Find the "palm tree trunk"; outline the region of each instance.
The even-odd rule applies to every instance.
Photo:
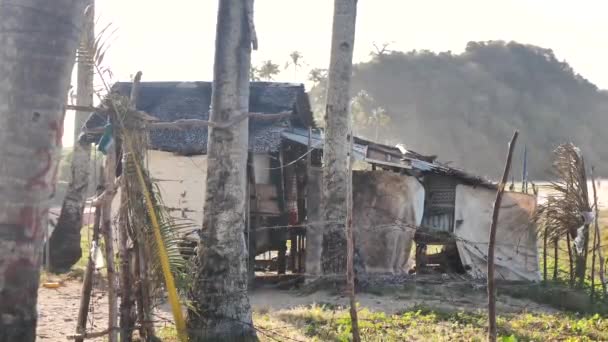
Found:
[[[352,63],[354,44],[357,0],[335,0],[334,7],[334,15],[331,52],[328,82],[327,101],[325,118],[326,122],[326,136],[323,159],[323,189],[322,202],[323,212],[322,216],[326,224],[323,235],[321,262],[322,274],[327,275],[343,275],[346,270],[346,247],[345,226],[347,210],[348,154],[348,138],[351,115],[349,106],[350,100],[350,82],[352,74]]]
[[[208,173],[206,188],[205,212],[198,256],[198,267],[192,292],[193,307],[189,312],[189,332],[191,341],[254,341],[258,339],[253,327],[251,309],[247,293],[248,276],[247,272],[248,256],[244,237],[246,212],[248,137],[248,118],[226,129],[209,128]],[[249,75],[251,64],[252,20],[253,0],[220,0],[217,24],[211,122],[226,122],[240,114],[248,112],[249,100]]]
[[[75,116],[74,137],[70,182],[62,206],[61,212],[55,229],[49,241],[50,258],[49,263],[50,269],[55,272],[68,271],[81,257],[82,253],[80,244],[83,212],[89,180],[90,144],[79,142],[79,135],[82,127],[86,121],[89,114],[88,112],[77,111]],[[93,106],[93,65],[91,60],[92,48],[94,41],[94,0],[87,0],[88,7],[82,34],[77,66],[77,106]]]
[[[0,40],[2,44],[0,51],[0,97],[0,185],[0,341],[35,341],[37,316],[36,307],[44,231],[48,226],[48,203],[55,193],[56,174],[63,132],[63,122],[66,97],[85,6],[85,2],[69,0],[25,0],[21,1],[0,1]]]

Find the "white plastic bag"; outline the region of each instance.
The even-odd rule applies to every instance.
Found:
[[[106,266],[101,252],[98,245],[93,241],[91,245],[91,247],[90,254],[94,261],[95,268],[98,270]]]

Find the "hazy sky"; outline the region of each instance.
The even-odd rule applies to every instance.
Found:
[[[558,58],[565,60],[578,72],[601,88],[608,88],[608,21],[606,17],[608,1],[527,0],[359,0],[355,49],[355,62],[367,60],[374,43],[391,42],[390,49],[407,51],[414,49],[461,52],[470,40],[513,40],[553,49]],[[116,80],[127,80],[138,70],[143,71],[143,81],[210,81],[212,76],[217,0],[96,0],[100,27],[109,22],[117,29],[113,43],[103,63],[113,71]],[[300,51],[309,67],[328,68],[333,4],[333,0],[255,0],[255,19],[260,48],[252,54],[253,65],[269,58],[283,67],[291,51]],[[276,80],[302,82],[306,80],[307,70],[301,70],[295,78],[291,69],[278,76]],[[66,132],[73,132],[72,117],[66,117]],[[63,144],[72,145],[72,135],[67,133]]]

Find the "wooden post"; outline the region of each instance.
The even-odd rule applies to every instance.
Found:
[[[567,248],[569,260],[570,279],[569,281],[570,287],[574,287],[575,277],[573,256],[573,253],[571,243],[570,233],[568,231],[566,234]]]
[[[130,205],[128,196],[129,194],[126,172],[128,168],[127,165],[131,162],[135,163],[139,161],[136,156],[132,155],[132,152],[128,152],[122,149],[122,156],[123,174],[120,185],[121,189],[119,219],[119,243],[121,292],[120,315],[120,338],[121,342],[128,342],[132,341],[132,335],[135,324],[133,314],[134,299],[132,294],[133,286],[131,267],[131,254],[129,249],[130,241],[128,232],[129,210]],[[135,112],[136,108],[138,91],[142,73],[138,72],[135,77],[132,84],[130,98],[130,109]],[[121,132],[118,128],[114,130],[115,137],[115,141],[119,141]],[[131,127],[121,127],[127,135]]]
[[[102,232],[104,239],[107,275],[108,281],[109,321],[108,319],[109,342],[118,342],[118,311],[117,288],[114,258],[114,244],[112,224],[111,219],[112,202],[113,196],[107,194],[103,200],[101,211],[102,219]],[[116,158],[115,143],[107,152],[104,171],[105,175],[105,190],[113,193],[116,190],[114,185],[116,173]]]
[[[140,322],[140,335],[148,339],[149,339],[156,335],[153,323],[152,306],[150,290],[149,270],[147,260],[149,259],[147,251],[141,242],[138,242],[137,247],[137,252],[135,256],[137,265],[136,270],[139,276],[139,279],[136,290],[139,293],[136,295],[138,306],[138,319]]]
[[[347,280],[347,289],[349,297],[350,307],[350,312],[353,342],[359,342],[361,341],[358,323],[358,317],[356,307],[354,263],[354,247],[353,216],[353,193],[352,176],[353,154],[353,149],[354,139],[352,127],[352,121],[351,123],[350,138],[349,143],[350,147],[348,151],[348,161],[347,208],[346,234],[347,250],[347,272],[346,276]]]
[[[497,337],[496,314],[496,296],[494,271],[495,271],[494,259],[496,232],[502,198],[505,187],[508,180],[508,176],[511,165],[513,152],[518,135],[518,131],[515,131],[510,143],[504,170],[502,178],[498,188],[494,205],[489,237],[488,252],[487,279],[489,327],[488,332],[488,341],[495,342]]]
[[[560,238],[556,237],[554,239],[554,262],[553,275],[553,279],[554,281],[558,280],[558,273],[559,267],[558,269],[559,259],[559,239]]]
[[[584,240],[582,255],[577,253],[576,263],[576,267],[575,272],[578,279],[577,286],[581,289],[584,285],[585,277],[586,276],[588,255],[589,239],[589,230],[590,224],[584,224],[583,232]],[[584,158],[581,155],[580,160],[580,178],[581,182],[580,186],[582,191],[583,209],[585,211],[591,211],[588,192],[587,181]]]
[[[545,223],[544,231],[543,244],[543,279],[546,283],[547,279],[547,263],[548,243],[548,225],[546,221]]]
[[[76,333],[79,336],[75,338],[76,342],[83,342],[84,340],[83,336],[85,335],[91,295],[93,284],[93,280],[95,268],[95,256],[88,250],[89,256],[88,261],[83,280],[81,291],[80,305],[78,315]],[[92,244],[96,245],[99,249],[99,240],[101,220],[101,205],[97,204],[95,207],[94,221],[92,237]],[[103,167],[101,168],[99,184],[97,192],[97,196],[99,196],[103,193],[104,185]]]
[[[253,153],[249,153],[248,159],[249,161],[249,175],[248,179],[249,197],[248,199],[249,203],[249,215],[251,215],[251,211],[253,211],[253,217],[249,216],[249,235],[248,239],[249,243],[248,251],[249,261],[249,270],[248,281],[250,286],[255,286],[255,263],[257,251],[256,236],[256,230],[260,223],[260,217],[258,213],[258,200],[256,188],[256,179],[254,157]]]
[[[599,261],[599,276],[603,292],[602,295],[604,298],[607,294],[607,285],[605,277],[605,269],[604,271],[605,260],[602,253],[601,242],[601,233],[599,225],[599,214],[598,199],[596,186],[594,174],[594,166],[591,169],[591,177],[592,181],[594,198],[595,218],[595,234],[594,238],[597,244],[598,245],[594,244],[594,253],[597,248],[597,253]]]

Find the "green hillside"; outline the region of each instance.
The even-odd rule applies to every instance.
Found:
[[[572,141],[583,149],[588,164],[594,164],[602,176],[608,174],[608,136],[601,131],[607,125],[608,93],[602,91],[576,72],[565,62],[558,60],[552,50],[513,42],[491,41],[487,42],[470,42],[462,54],[453,54],[449,52],[435,53],[429,51],[391,52],[375,55],[370,61],[355,66],[352,90],[354,97],[353,109],[358,134],[374,139],[378,122],[378,140],[390,144],[401,143],[418,152],[439,155],[439,159],[495,179],[501,171],[507,143],[515,129],[520,130],[521,137],[513,171],[518,176],[521,172],[522,146],[527,145],[529,172],[531,178],[547,178],[552,149],[561,142]],[[310,94],[318,118],[322,113],[325,78],[318,78]]]

